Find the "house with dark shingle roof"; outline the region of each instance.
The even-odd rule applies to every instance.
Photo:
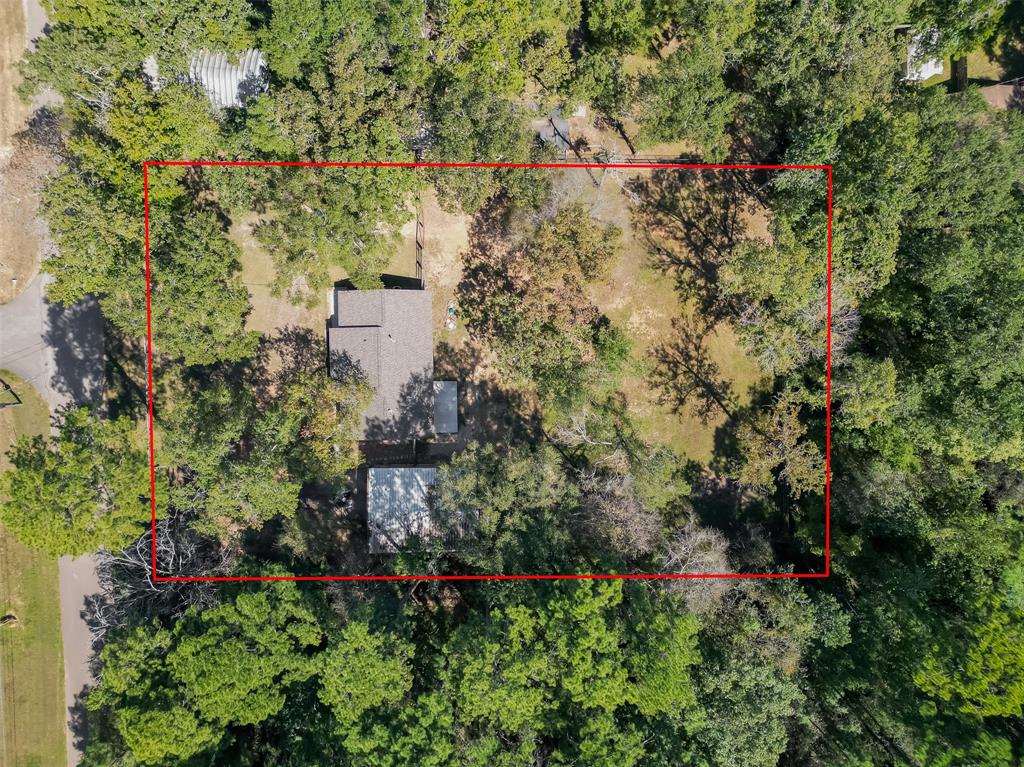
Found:
[[[457,432],[457,384],[449,381],[433,381],[432,295],[429,290],[384,289],[378,290],[351,290],[338,288],[334,292],[333,315],[327,328],[330,371],[334,376],[362,375],[374,391],[374,398],[363,414],[364,439],[370,441],[409,441],[437,434]]]
[[[342,379],[356,374],[364,378],[373,390],[373,400],[362,415],[364,442],[402,443],[458,431],[456,381],[433,381],[432,294],[426,289],[357,290],[340,288],[334,290],[332,311],[327,330],[330,373]],[[434,466],[407,466],[368,467],[365,488],[369,551],[374,554],[395,554],[411,536],[426,541],[441,533],[447,543],[456,533],[437,531],[428,500],[437,473]]]

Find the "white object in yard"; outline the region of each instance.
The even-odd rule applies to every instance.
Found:
[[[906,79],[910,81],[922,81],[944,72],[944,64],[942,59],[934,58],[931,54],[936,48],[938,40],[938,31],[933,29],[926,33],[915,33],[911,35],[907,56]]]

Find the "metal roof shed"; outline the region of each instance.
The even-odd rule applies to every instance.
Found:
[[[432,467],[377,467],[367,469],[367,504],[370,553],[396,553],[409,537],[415,535],[429,537],[433,529],[428,498],[430,489],[436,479],[436,469]]]
[[[439,434],[449,434],[458,432],[457,381],[434,381],[434,431]]]

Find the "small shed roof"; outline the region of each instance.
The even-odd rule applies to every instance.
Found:
[[[434,381],[434,428],[436,433],[442,434],[458,432],[457,381]]]
[[[396,553],[410,535],[429,537],[432,527],[428,497],[430,488],[436,479],[436,469],[432,467],[380,467],[367,469],[367,499],[369,538],[369,552],[374,553]]]
[[[201,49],[192,53],[188,60],[189,72],[187,77],[181,76],[178,81],[189,81],[199,84],[207,95],[212,105],[217,108],[244,107],[250,99],[267,90],[268,84],[268,67],[260,49],[250,49],[232,54]],[[143,61],[142,68],[153,90],[158,92],[166,83],[166,78],[161,77],[159,64],[156,55],[150,55]]]
[[[906,79],[912,81],[923,81],[933,76],[944,72],[944,64],[942,58],[936,58],[933,53],[936,49],[939,36],[938,30],[933,29],[926,32],[912,33],[908,47],[906,73]]]
[[[530,123],[543,143],[550,144],[564,153],[570,149],[570,127],[568,121],[561,114],[560,110],[556,109],[548,118],[535,120]]]

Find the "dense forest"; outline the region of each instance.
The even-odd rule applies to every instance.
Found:
[[[57,414],[54,437],[24,439],[12,450],[0,520],[24,542],[55,555],[103,551],[108,602],[102,609],[99,685],[89,694],[85,765],[367,765],[809,766],[926,765],[1009,767],[1024,759],[1024,127],[1021,113],[990,108],[977,91],[906,81],[907,27],[937,30],[934,55],[960,57],[994,44],[1024,47],[1024,11],[996,0],[796,0],[206,0],[52,0],[49,31],[23,65],[25,97],[47,90],[60,95],[61,167],[44,189],[43,210],[57,248],[43,268],[55,276],[49,295],[62,303],[97,295],[107,324],[110,382],[103,402]],[[150,582],[143,283],[142,161],[173,159],[491,162],[551,161],[530,127],[531,116],[585,105],[636,151],[680,141],[686,162],[826,164],[834,168],[830,575],[816,579],[214,584]],[[297,509],[343,491],[359,458],[355,442],[367,384],[327,376],[321,338],[286,338],[273,350],[245,324],[251,308],[229,224],[248,210],[274,211],[254,234],[274,255],[275,292],[298,304],[318,303],[339,267],[359,289],[377,287],[414,195],[432,185],[443,205],[510,237],[500,263],[466,260],[478,292],[460,302],[467,330],[490,350],[505,381],[536,403],[536,421],[463,451],[439,469],[437,503],[477,514],[474,545],[453,553],[424,543],[385,565],[395,574],[824,572],[826,178],[822,172],[722,174],[700,182],[706,200],[737,184],[771,211],[771,238],[718,249],[711,231],[689,248],[701,262],[678,276],[701,312],[728,323],[771,380],[758,406],[740,407],[708,385],[699,353],[650,372],[691,407],[728,415],[726,458],[703,467],[643,438],[620,393],[630,342],[588,299],[587,285],[604,271],[621,235],[571,205],[545,218],[549,178],[534,168],[399,173],[379,167],[317,171],[165,167],[150,170],[159,512],[157,547],[170,572],[222,575],[322,574],[337,565]],[[187,75],[194,50],[240,52],[253,47],[266,55],[270,84],[242,109],[216,109]],[[682,177],[659,171],[632,192],[662,232],[681,221]],[[709,476],[732,502],[716,525]]]

